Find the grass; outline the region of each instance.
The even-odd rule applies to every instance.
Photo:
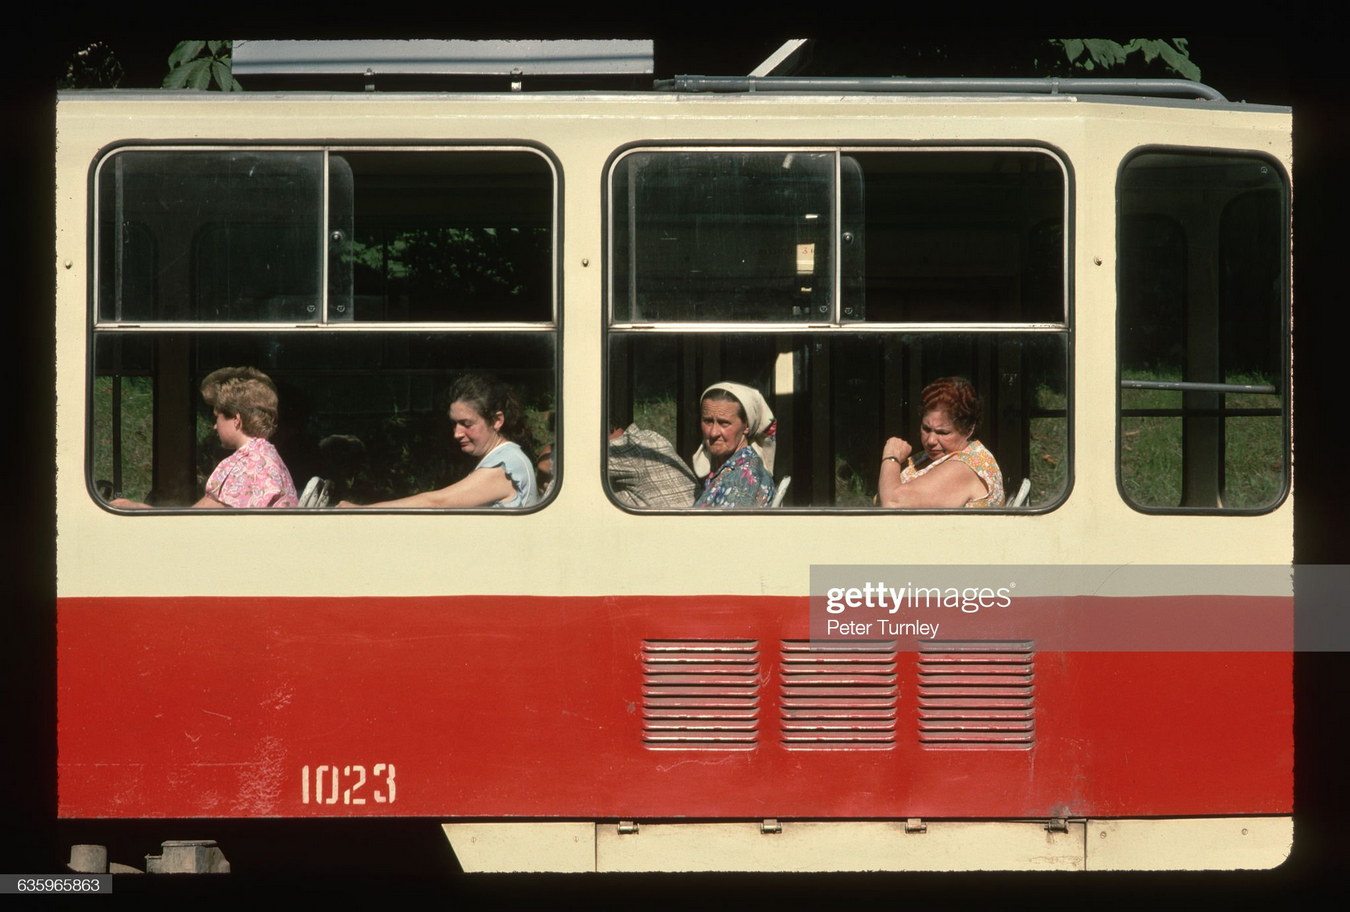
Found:
[[[106,481],[111,496],[122,496],[141,501],[148,497],[153,480],[153,395],[151,378],[127,376],[121,379],[120,399],[121,405],[121,434],[122,458],[120,487],[115,484],[113,457],[113,425],[112,421],[113,381],[108,377],[96,377],[93,401],[93,479],[101,488]]]
[[[1170,508],[1183,504],[1183,423],[1180,417],[1148,416],[1122,418],[1119,456],[1122,481],[1127,496],[1138,506]],[[1284,436],[1281,416],[1237,416],[1223,419],[1223,506],[1232,509],[1253,509],[1270,505],[1281,495],[1284,473]],[[1123,409],[1180,409],[1183,393],[1163,390],[1121,390]],[[1280,396],[1272,394],[1226,394],[1221,398],[1227,408],[1280,408]],[[1251,375],[1232,375],[1225,382],[1240,384],[1269,383],[1269,378]],[[1125,379],[1155,380],[1164,378],[1155,372],[1124,372]]]
[[[1058,500],[1063,494],[1067,481],[1069,461],[1068,456],[1068,423],[1066,417],[1045,417],[1030,419],[1030,462],[1028,469],[1031,487],[1025,506],[1031,507],[1048,505]],[[1039,409],[1062,410],[1067,409],[1067,396],[1042,386],[1036,391],[1036,404]],[[1004,477],[1006,495],[1010,498],[1016,495],[1021,480]]]

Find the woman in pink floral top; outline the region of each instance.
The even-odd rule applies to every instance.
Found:
[[[192,506],[200,508],[236,507],[243,508],[296,507],[298,499],[290,473],[269,438],[276,431],[278,403],[275,386],[265,374],[253,367],[232,367],[215,370],[202,381],[202,398],[214,409],[215,429],[223,446],[235,451],[217,466],[206,483],[204,496]],[[116,507],[144,508],[149,505],[118,498],[110,503]]]
[[[912,459],[913,446],[899,437],[890,438],[885,444],[878,483],[878,504],[884,507],[934,508],[1002,507],[1005,499],[1001,471],[992,453],[973,437],[983,407],[970,381],[960,377],[944,377],[930,383],[922,392],[922,455]]]

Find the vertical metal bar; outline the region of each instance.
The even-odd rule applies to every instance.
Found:
[[[112,477],[113,497],[121,497],[123,492],[122,451],[122,430],[121,373],[112,373],[111,401],[110,405],[111,419]]]
[[[320,152],[321,173],[320,208],[318,250],[320,254],[319,296],[320,294],[319,323],[326,326],[329,322],[329,293],[328,282],[333,247],[330,220],[331,207],[329,196],[330,191],[329,162],[330,151],[326,148]]]

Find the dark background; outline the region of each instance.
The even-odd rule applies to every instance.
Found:
[[[72,54],[96,40],[110,47],[124,69],[122,87],[157,87],[175,41],[192,34],[243,33],[269,37],[373,37],[359,27],[338,31],[305,23],[275,23],[252,29],[63,7],[49,17],[33,13],[10,24],[5,85],[4,204],[8,275],[19,280],[3,300],[13,328],[4,364],[7,398],[3,423],[8,472],[0,673],[4,704],[0,801],[0,873],[60,872],[73,842],[107,843],[112,860],[139,866],[163,839],[217,838],[235,868],[227,878],[117,878],[119,896],[244,900],[278,894],[324,898],[440,900],[504,907],[604,902],[639,905],[854,905],[938,901],[947,906],[1025,899],[1043,903],[1070,891],[1129,902],[1219,900],[1230,906],[1292,904],[1324,891],[1347,893],[1346,719],[1350,698],[1350,661],[1345,654],[1302,653],[1297,658],[1296,842],[1292,859],[1274,872],[1148,874],[778,875],[464,877],[457,870],[438,827],[429,821],[117,822],[55,820],[54,563],[52,369],[54,88]],[[1190,36],[1191,58],[1203,69],[1202,80],[1232,99],[1293,106],[1295,114],[1294,212],[1296,559],[1300,563],[1350,564],[1344,515],[1349,503],[1340,441],[1344,402],[1346,193],[1342,162],[1349,138],[1350,66],[1334,49],[1339,24],[1284,3],[1241,31],[1219,34],[1173,22],[1169,31]],[[599,9],[508,16],[497,22],[428,24],[428,15],[381,17],[380,35],[406,37],[655,37],[657,74],[743,75],[793,34],[820,36],[809,73],[835,75],[1013,75],[1042,35],[1160,35],[1168,25],[1000,22],[969,10],[969,22],[917,28],[890,12],[840,35],[806,22],[789,27],[765,14],[757,24],[727,20],[725,10],[677,8],[650,19],[603,17]]]

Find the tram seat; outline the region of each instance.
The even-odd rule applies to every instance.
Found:
[[[1015,495],[1008,501],[1007,506],[1012,507],[1020,507],[1024,505],[1028,497],[1030,491],[1031,483],[1029,478],[1024,478],[1021,483]]]
[[[777,508],[782,504],[791,481],[791,475],[785,475],[777,483],[776,491],[770,505],[771,508]]]
[[[330,499],[331,481],[314,475],[306,484],[299,498],[298,504],[299,508],[319,509],[327,507]]]

